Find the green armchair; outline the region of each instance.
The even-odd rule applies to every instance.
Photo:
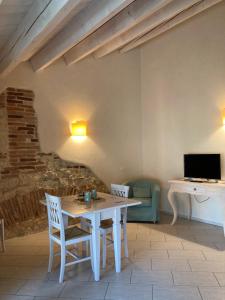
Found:
[[[139,179],[140,180],[131,181],[124,184],[130,187],[129,194],[129,198],[134,198],[142,202],[142,204],[134,207],[129,207],[127,213],[127,220],[129,221],[150,222],[150,221],[154,222],[159,222],[160,218],[159,213],[160,191],[160,185],[155,182],[151,180],[147,180]]]

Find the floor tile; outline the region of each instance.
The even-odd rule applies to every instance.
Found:
[[[0,266],[0,279],[13,278],[15,278],[15,275],[18,269],[18,267],[10,266]]]
[[[181,242],[179,241],[165,242],[151,241],[151,249],[159,249],[157,250],[162,249],[172,250],[181,249],[179,250],[183,249]]]
[[[128,248],[131,249],[137,250],[138,249],[150,249],[150,241],[146,241],[146,240],[144,241],[128,241]]]
[[[215,244],[218,250],[223,251],[225,251],[225,241],[224,240],[216,243]]]
[[[0,256],[17,255],[17,256],[20,255],[38,255],[39,253],[39,247],[37,246],[32,246],[26,247],[23,245],[16,245],[16,248],[14,244],[14,246],[9,245],[8,247],[7,245],[7,252],[0,252]]]
[[[46,256],[35,256],[35,259],[34,256],[18,256],[10,255],[8,256],[0,256],[0,266],[23,266],[38,267],[46,265],[48,261],[48,257]],[[7,249],[6,250],[7,252]]]
[[[172,259],[157,259],[153,258],[152,261],[152,270],[165,270],[182,271],[191,271],[190,267],[187,261],[188,260],[176,259],[178,260]]]
[[[138,271],[150,271],[151,269],[151,260],[147,257],[144,259],[128,258],[124,258],[122,261],[122,270],[129,271],[137,270]],[[114,261],[109,261],[109,265],[114,265]]]
[[[178,236],[180,235],[167,234],[169,233],[165,234],[165,240],[166,242],[181,241],[182,239]]]
[[[213,273],[201,272],[173,272],[174,282],[175,285],[179,285],[198,286],[218,286],[218,283]]]
[[[150,258],[148,259],[157,257],[160,258],[168,258],[168,254],[167,250],[150,250],[152,249],[146,250],[147,249],[143,250],[139,249],[140,250],[135,250],[134,255],[134,257],[138,259],[148,258]]]
[[[68,282],[70,283],[66,283],[66,285],[62,292],[61,291],[60,297],[75,297],[80,298],[99,299],[104,299],[107,290],[108,284],[109,283],[93,282]]]
[[[148,284],[149,285],[140,284],[142,285],[130,284],[122,284],[124,285],[110,283],[107,291],[105,299],[116,300],[152,300],[152,286]]]
[[[216,260],[223,260],[221,261],[225,260],[225,251],[222,251],[210,249],[211,250],[202,250],[203,255],[205,256],[206,260],[211,260],[209,261]]]
[[[200,287],[200,292],[202,296],[203,300],[224,300],[225,298],[225,288],[220,288],[204,287]]]
[[[225,273],[214,273],[214,274],[216,277],[218,281],[220,286],[224,286],[225,288]]]
[[[216,236],[195,236],[195,238],[196,242],[204,244],[205,243],[216,243],[214,244],[218,243],[218,244],[222,242],[223,242],[223,238]]]
[[[17,280],[13,279],[7,280],[9,279],[1,279],[0,282],[0,294],[16,294],[20,288],[24,285],[26,281],[22,280]]]
[[[90,266],[84,267],[84,265],[80,264],[81,265],[76,265],[69,267],[68,267],[65,269],[64,280],[66,282],[70,280],[75,281],[88,281],[92,274],[92,271]],[[48,279],[51,280],[55,280],[55,281],[59,280],[59,276],[60,268],[56,268],[51,271],[53,272],[48,273]]]
[[[192,272],[193,271],[211,272],[225,272],[225,260],[216,261],[212,261],[206,260],[208,261],[196,260],[189,260],[189,263],[191,267]]]
[[[3,300],[35,300],[37,299],[33,299],[35,298],[31,296],[25,296],[9,295],[0,295],[0,299]]]
[[[139,240],[146,241],[146,240],[151,241],[165,241],[165,237],[164,233],[159,232],[155,232],[153,233],[147,233],[149,234],[143,233],[137,233],[137,238],[138,242]]]
[[[73,298],[67,298],[69,297],[65,298],[63,298],[59,297],[61,298],[56,297],[58,298],[53,297],[55,298],[49,297],[34,297],[34,300],[81,300],[81,298],[71,297]],[[103,299],[97,299],[100,300],[105,300]]]
[[[149,272],[133,271],[132,274],[131,279],[131,283],[141,284],[145,283],[146,284],[168,285],[172,285],[173,283],[171,272],[167,271],[153,271]]]
[[[197,288],[185,287],[178,287],[162,288],[153,286],[153,300],[202,300],[202,299]]]
[[[58,297],[60,293],[63,289],[65,284],[59,284],[58,281],[50,281],[32,280],[28,280],[22,287],[18,292],[17,294],[20,295],[36,296],[43,297]]]
[[[11,278],[20,279],[41,279],[39,280],[47,279],[48,277],[47,268],[45,267],[17,267],[15,270],[15,271]]]
[[[198,259],[205,260],[205,258],[201,250],[168,250],[169,258],[174,259],[180,258],[187,259]]]
[[[186,250],[204,250],[209,251],[215,249],[216,249],[216,247],[215,243],[211,242],[199,243],[195,241],[182,241],[183,248]]]
[[[115,270],[106,270],[105,272],[101,272],[101,282],[110,282],[115,283],[113,282],[126,283],[130,283],[131,279],[131,275],[132,271],[123,271],[119,273],[116,273]],[[90,281],[94,281],[94,276],[92,275],[89,280]]]

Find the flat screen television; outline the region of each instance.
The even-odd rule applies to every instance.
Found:
[[[187,178],[191,178],[196,179],[194,178],[203,179],[209,179],[220,180],[221,178],[220,154],[184,154],[184,177]]]

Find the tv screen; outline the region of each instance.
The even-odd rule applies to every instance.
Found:
[[[185,154],[184,157],[184,177],[193,178],[211,179],[220,180],[221,178],[220,156],[220,154]]]

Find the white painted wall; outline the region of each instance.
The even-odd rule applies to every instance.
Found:
[[[69,67],[65,65],[63,61],[59,61],[41,73],[34,73],[28,63],[21,64],[10,76],[0,83],[0,91],[8,86],[32,89],[35,93],[35,108],[37,112],[39,123],[39,134],[42,150],[46,152],[54,151],[65,159],[83,163],[89,166],[102,180],[108,184],[112,182],[119,182],[141,175],[141,134],[140,79],[140,61],[139,50],[123,56],[116,54],[100,60],[88,59]],[[81,143],[76,143],[71,139],[69,129],[69,122],[82,119],[88,120],[89,132],[87,140]]]
[[[170,210],[167,199],[168,180],[183,177],[183,153],[222,153],[222,175],[225,179],[225,131],[222,126],[221,111],[225,106],[225,2],[216,6],[184,23],[146,44],[141,50],[141,75],[142,111],[143,164],[143,171],[144,175],[157,178],[161,181],[163,189],[162,210]],[[213,199],[201,205],[194,203],[193,216],[207,221],[221,223],[224,215],[225,207],[225,199]],[[186,214],[185,201],[179,203],[181,214]]]

